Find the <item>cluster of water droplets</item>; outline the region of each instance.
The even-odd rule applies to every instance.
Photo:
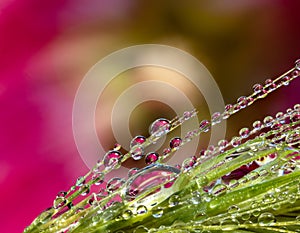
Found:
[[[287,179],[288,175],[299,171],[300,119],[300,103],[284,112],[278,112],[275,117],[267,116],[261,121],[255,121],[251,128],[242,128],[237,136],[228,141],[224,139],[202,151],[198,154],[188,158],[180,165],[172,166],[167,165],[161,162],[178,150],[184,145],[202,133],[208,132],[212,127],[269,94],[282,86],[286,86],[293,80],[300,76],[300,61],[298,60],[295,67],[281,76],[273,80],[267,79],[264,84],[254,84],[252,95],[239,97],[236,103],[226,105],[223,112],[215,112],[209,120],[205,119],[200,122],[199,127],[190,131],[183,137],[175,137],[170,140],[169,147],[164,149],[161,155],[155,151],[145,154],[145,148],[155,143],[163,136],[167,134],[190,119],[197,116],[197,110],[184,112],[181,117],[176,117],[172,120],[161,118],[154,121],[149,127],[150,137],[139,135],[135,137],[130,141],[130,150],[125,154],[120,153],[121,145],[117,144],[100,159],[92,170],[84,176],[78,178],[75,184],[67,191],[60,191],[53,202],[53,206],[45,210],[24,232],[73,232],[79,232],[87,227],[91,230],[104,229],[108,232],[112,232],[111,227],[119,232],[169,232],[168,229],[184,229],[183,225],[190,222],[195,232],[212,232],[219,229],[228,230],[233,230],[244,225],[250,226],[257,224],[264,226],[275,226],[278,222],[275,216],[280,207],[292,204],[299,203],[300,193],[299,179],[295,181]],[[272,189],[259,193],[259,190],[249,190],[258,193],[260,203],[252,202],[245,197],[240,197],[238,193],[240,189],[250,187],[255,184],[262,188],[267,177],[288,180],[276,189]],[[130,169],[126,177],[115,177],[107,180],[107,176],[111,171],[120,168],[121,164],[129,158],[136,160],[144,159],[145,167],[141,169],[135,168]],[[177,211],[194,208],[198,211],[182,216],[178,216],[178,220],[169,223],[172,210]],[[161,224],[160,228],[152,228],[150,219],[159,219]],[[220,201],[226,193],[236,193],[231,199]],[[148,219],[144,225],[140,223],[141,219]],[[185,186],[189,188],[178,194]],[[129,225],[125,225],[127,220],[131,221]],[[190,232],[188,226],[185,231]],[[112,227],[108,224],[113,221]]]

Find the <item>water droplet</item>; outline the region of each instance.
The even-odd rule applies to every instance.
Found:
[[[240,209],[237,205],[233,205],[228,208],[228,213],[230,214],[238,212]]]
[[[67,193],[68,192],[63,191],[59,191],[61,192],[58,192],[56,197],[66,197]]]
[[[299,70],[300,70],[300,59],[299,59],[295,61],[295,68]]]
[[[86,196],[90,191],[90,186],[86,184],[82,186],[81,185],[80,191],[82,196]]]
[[[76,181],[76,184],[74,184],[78,187],[82,186],[85,182],[85,177],[81,176],[82,177],[78,177]]]
[[[113,150],[115,150],[119,151],[121,149],[121,145],[119,143],[115,143],[114,146]]]
[[[148,211],[147,210],[146,206],[142,205],[141,205],[137,207],[136,212],[138,214],[144,214]]]
[[[260,130],[262,128],[262,124],[261,121],[255,121],[253,124],[253,128],[256,130]]]
[[[210,122],[208,120],[205,120],[201,121],[201,122],[199,126],[199,129],[204,132],[208,132],[210,130],[211,126]]]
[[[143,144],[146,140],[147,139],[143,136],[139,135],[137,136],[136,136],[131,140],[130,144],[130,148],[134,147],[134,146]]]
[[[134,146],[130,151],[131,157],[135,160],[139,160],[143,158],[144,154],[144,148],[141,146]]]
[[[131,168],[128,172],[128,178],[133,176],[134,175],[139,171],[139,168]]]
[[[159,208],[155,209],[152,210],[152,216],[155,218],[161,218],[163,215],[163,210],[160,206]]]
[[[183,119],[186,120],[190,119],[193,115],[193,112],[185,111],[183,114]]]
[[[239,135],[243,138],[247,138],[249,136],[250,132],[251,131],[247,128],[243,128],[239,131]]]
[[[238,220],[233,218],[234,219],[229,218],[231,219],[226,219],[221,222],[222,230],[223,231],[232,231],[236,229],[237,229],[238,225],[240,224]]]
[[[127,220],[131,218],[133,214],[131,210],[125,210],[122,215],[122,217],[126,220]]]
[[[242,96],[238,98],[237,102],[241,108],[245,108],[248,104],[248,102],[247,97],[243,96]]]
[[[127,197],[131,198],[161,184],[165,183],[171,179],[171,177],[172,177],[180,172],[180,170],[176,168],[170,166],[159,164],[153,164],[151,165],[139,170],[135,175],[128,179],[126,187],[126,193]]]
[[[125,180],[117,177],[110,179],[107,184],[106,188],[108,192],[113,192],[121,187],[125,182]]]
[[[253,87],[253,89],[254,93],[258,93],[262,91],[263,87],[261,84],[255,84]]]
[[[190,198],[189,202],[195,205],[196,205],[200,203],[201,203],[202,198],[201,197],[200,193],[197,191],[196,191],[192,193],[192,197]]]
[[[211,118],[212,124],[213,125],[220,123],[222,119],[222,116],[220,112],[216,112],[214,113],[213,113]]]
[[[169,206],[172,207],[177,206],[180,202],[180,196],[179,196],[175,194],[173,194],[169,199]]]
[[[280,81],[281,81],[282,84],[286,86],[289,85],[290,79],[290,77],[289,76],[286,76],[282,77]]]
[[[276,222],[275,216],[271,213],[265,212],[266,213],[262,213],[258,218],[258,221],[259,225],[264,226],[269,226]]]
[[[225,192],[227,189],[226,185],[222,184],[218,184],[214,186],[212,190],[212,194],[217,195],[218,195]]]
[[[158,118],[160,119],[155,120],[151,125],[149,130],[150,134],[154,136],[155,137],[159,137],[168,133],[170,129],[170,124],[169,120],[162,118]]]
[[[108,168],[111,168],[116,166],[123,156],[121,153],[122,152],[112,150],[110,151],[109,151],[105,154],[103,162],[104,166]]]
[[[270,127],[272,124],[274,120],[272,116],[266,116],[264,119],[264,123],[266,127]]]
[[[184,160],[182,164],[182,169],[184,169],[186,171],[190,170],[194,165],[195,163],[196,162],[192,159],[194,158],[188,158]]]
[[[154,152],[151,152],[147,154],[145,158],[145,162],[148,166],[149,165],[156,162],[157,161],[159,157],[158,153]]]
[[[96,172],[98,173],[94,173],[93,177],[92,175],[92,180],[93,180],[95,185],[100,185],[104,182],[103,178],[104,180],[104,174],[100,172]]]
[[[65,205],[67,201],[65,198],[66,197],[56,197],[53,203],[53,207],[56,209],[57,209]]]
[[[173,137],[175,138],[171,139],[170,144],[170,148],[173,149],[174,148],[175,149],[179,147],[180,147],[182,140],[182,139],[178,137]]]
[[[141,225],[137,227],[136,227],[133,232],[134,233],[148,233],[149,232],[148,228],[145,227]]]
[[[240,145],[241,143],[241,138],[239,137],[233,137],[231,141],[231,145],[234,147],[236,147]]]

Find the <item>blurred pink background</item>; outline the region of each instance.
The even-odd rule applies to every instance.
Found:
[[[72,104],[78,85],[88,70],[99,60],[113,51],[132,45],[147,43],[167,44],[187,51],[199,59],[209,69],[219,86],[226,103],[233,103],[239,96],[251,93],[253,84],[278,75],[292,67],[296,59],[300,58],[300,14],[300,0],[265,0],[227,1],[210,0],[176,4],[172,1],[152,1],[106,0],[94,1],[72,0],[1,0],[0,6],[0,105],[2,110],[0,116],[0,182],[1,232],[21,232],[43,210],[50,206],[57,192],[68,189],[75,181],[78,176],[86,173],[88,169],[79,156],[72,136]],[[251,126],[251,122],[268,114],[273,114],[299,102],[299,93],[300,83],[298,79],[293,84],[273,94],[268,98],[243,111],[228,122],[228,137],[236,134],[238,129],[244,126]],[[103,139],[109,149],[115,142]]]

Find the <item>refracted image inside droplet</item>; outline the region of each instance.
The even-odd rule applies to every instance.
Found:
[[[170,130],[170,125],[171,127],[169,120],[162,118],[158,118],[160,119],[155,120],[151,125],[149,129],[150,134],[155,136],[158,137],[159,137],[165,134]]]
[[[130,199],[131,199],[150,189],[166,182],[173,176],[179,173],[181,171],[180,170],[174,167],[166,165],[158,164],[152,164],[140,170],[132,177],[127,181],[126,190],[126,197]]]

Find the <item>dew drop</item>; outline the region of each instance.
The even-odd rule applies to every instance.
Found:
[[[265,126],[267,127],[271,126],[274,120],[273,117],[269,116],[266,116],[263,121],[264,121]]]
[[[170,124],[169,120],[168,120],[164,118],[160,118],[156,120],[151,124],[151,125],[149,130],[150,134],[154,136],[155,137],[159,137],[168,133],[170,129]]]
[[[255,84],[253,87],[253,89],[254,93],[258,93],[262,91],[263,87],[261,84]]]
[[[243,138],[247,138],[249,136],[250,132],[251,131],[247,128],[243,128],[239,131],[239,135]]]
[[[266,213],[262,213],[258,218],[258,221],[259,225],[263,226],[267,226],[271,225],[276,222],[275,216],[271,213],[265,212]]]
[[[208,132],[210,130],[211,126],[210,122],[208,120],[204,120],[200,122],[199,129],[204,132]]]
[[[148,228],[144,227],[146,226],[141,225],[137,227],[136,227],[133,232],[134,233],[145,233],[149,232]]]
[[[158,153],[154,152],[151,152],[147,154],[145,158],[145,162],[148,166],[149,165],[156,162],[157,161],[159,157]]]
[[[56,197],[66,197],[67,193],[68,192],[63,191],[59,191],[61,192],[58,192]]]
[[[216,112],[212,114],[211,120],[213,125],[220,123],[222,119],[222,116],[220,112]]]
[[[152,211],[152,216],[155,218],[161,218],[163,215],[163,209],[159,207],[160,208],[154,209]]]
[[[85,177],[81,176],[77,178],[75,186],[76,185],[78,187],[82,186],[85,182]]]
[[[182,139],[178,137],[173,137],[175,138],[171,139],[170,144],[170,148],[173,149],[174,148],[175,149],[179,147],[180,147],[181,143],[182,143]]]
[[[282,77],[280,81],[281,81],[282,84],[286,86],[289,85],[290,79],[290,77],[289,76],[286,76]]]
[[[180,172],[180,170],[176,168],[167,165],[157,164],[152,164],[140,170],[134,175],[128,179],[126,186],[126,195],[129,199],[130,198],[134,197],[152,188],[160,185],[161,184],[165,183],[171,179],[171,177],[172,177]]]
[[[117,177],[115,177],[108,181],[106,188],[108,192],[111,192],[109,193],[113,192],[121,187],[125,182],[125,180]]]
[[[243,96],[242,96],[238,98],[237,102],[241,108],[245,108],[248,104],[248,102],[247,97]]]
[[[233,137],[231,141],[231,145],[234,147],[236,147],[240,145],[241,143],[241,138],[239,137]]]
[[[137,136],[136,136],[131,140],[130,144],[130,148],[134,147],[134,146],[143,144],[146,140],[147,139],[143,136],[139,135]]]
[[[65,205],[67,201],[65,198],[66,197],[56,197],[53,203],[53,207],[56,209],[57,209]]]
[[[127,220],[131,218],[133,214],[131,210],[125,210],[122,215],[122,217],[126,220]]]
[[[133,147],[130,151],[131,157],[135,160],[139,160],[143,158],[144,154],[144,148],[141,146],[137,146]]]
[[[115,143],[114,146],[113,150],[119,151],[121,149],[121,145],[119,143]]]
[[[105,167],[110,168],[115,167],[121,159],[123,155],[119,151],[111,150],[112,151],[108,151],[105,155],[104,158],[103,163]]]
[[[104,180],[104,174],[100,172],[96,172],[98,173],[94,173],[93,177],[92,175],[92,180],[93,180],[95,185],[100,185],[104,182],[103,178]]]
[[[136,212],[136,213],[142,215],[140,214],[144,214],[148,211],[147,210],[146,206],[142,205],[141,205],[137,207]]]
[[[180,196],[179,196],[175,194],[173,194],[169,199],[169,206],[172,207],[177,206],[180,202]]]
[[[128,178],[133,176],[134,175],[139,171],[139,168],[131,168],[128,172]]]
[[[227,189],[226,185],[222,184],[218,184],[214,186],[212,190],[212,194],[217,195],[218,195],[226,191]]]

